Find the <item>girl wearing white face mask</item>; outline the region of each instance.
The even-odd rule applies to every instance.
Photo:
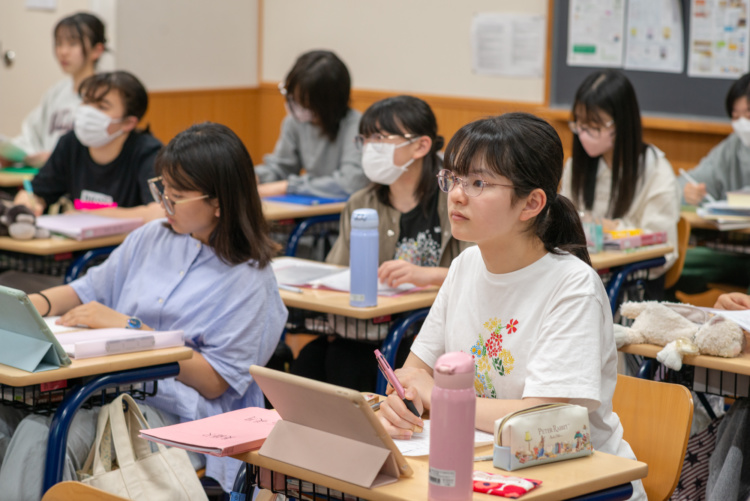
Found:
[[[361,208],[374,208],[379,214],[380,256],[379,280],[392,286],[409,283],[421,286],[442,284],[451,262],[469,243],[456,241],[451,234],[446,194],[439,190],[436,176],[443,164],[438,152],[443,146],[443,138],[438,135],[435,116],[427,103],[413,96],[399,96],[376,102],[363,114],[356,142],[362,152],[362,166],[372,184],[352,195],[341,215],[339,237],[325,261],[343,265],[349,265],[351,211]],[[376,368],[370,344],[338,337],[331,342],[322,337],[304,348],[293,365],[292,371],[298,374],[365,391],[374,391]],[[346,330],[346,319],[339,318],[329,323],[337,329]]]
[[[601,220],[605,230],[640,228],[648,232],[666,232],[668,243],[674,247],[674,252],[666,256],[667,262],[661,269],[650,271],[650,278],[659,277],[670,267],[677,257],[677,225],[680,207],[678,185],[671,165],[658,148],[643,142],[640,112],[634,89],[624,74],[615,70],[602,70],[590,74],[578,88],[572,108],[573,154],[566,164],[561,183],[561,193],[570,199],[579,211],[589,211],[594,218]],[[649,290],[654,299],[661,296],[663,289],[663,279],[651,282]]]
[[[708,194],[719,200],[726,199],[727,192],[750,186],[750,107],[747,99],[750,94],[750,72],[741,77],[732,84],[725,98],[725,110],[731,121],[733,132],[710,151],[690,173],[697,183],[690,183],[682,175],[679,179],[684,202],[693,205],[700,205]],[[704,247],[688,248],[682,273],[674,289],[690,294],[699,293],[708,290],[708,283],[728,283],[746,288],[750,282],[750,266],[746,256],[717,251]]]
[[[353,139],[356,135],[361,114],[349,107],[350,89],[350,77],[347,67],[335,54],[329,51],[318,50],[302,54],[278,88],[284,98],[287,115],[282,123],[280,135],[273,153],[265,156],[262,165],[256,166],[255,171],[261,184],[258,189],[262,197],[287,194],[297,194],[328,198],[345,198],[367,185],[367,180],[362,171],[360,154],[354,147]]]
[[[163,217],[162,208],[151,200],[147,180],[154,177],[154,160],[162,144],[147,131],[136,131],[136,126],[146,111],[148,102],[146,90],[137,78],[130,73],[119,71],[94,75],[83,81],[80,88],[83,103],[76,108],[74,115],[74,130],[63,136],[46,163],[32,182],[35,200],[31,200],[32,195],[22,190],[16,195],[16,203],[22,203],[41,213],[45,207],[64,196],[74,200],[104,204],[116,204],[115,208],[98,209],[97,214],[126,217],[141,217],[147,220]]]

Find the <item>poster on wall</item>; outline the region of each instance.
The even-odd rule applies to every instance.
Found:
[[[546,16],[541,15],[480,13],[474,16],[471,27],[471,39],[473,71],[478,74],[517,77],[543,78],[546,49]]]
[[[625,22],[625,0],[571,0],[569,4],[567,62],[569,66],[623,67],[623,38]]]
[[[688,75],[692,77],[705,77],[735,79],[748,71],[749,65],[748,40],[748,17],[750,13],[750,2],[746,0],[691,0]]]
[[[680,0],[629,0],[627,7],[627,24],[625,43],[625,69],[674,73],[682,73],[684,68],[683,31],[682,11]]]

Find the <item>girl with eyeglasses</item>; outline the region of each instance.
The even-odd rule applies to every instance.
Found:
[[[379,280],[393,287],[406,283],[422,286],[442,284],[452,260],[469,244],[457,241],[451,234],[445,194],[438,189],[437,175],[443,163],[438,153],[445,142],[438,132],[435,116],[427,103],[413,96],[398,96],[379,101],[368,108],[362,117],[356,142],[362,153],[362,166],[372,185],[353,194],[341,215],[339,237],[325,260],[330,263],[349,266],[351,213],[358,208],[374,208],[379,215]],[[380,326],[369,324],[367,333],[359,332],[361,340],[322,337],[305,346],[293,366],[292,371],[301,375],[365,391],[374,391],[377,369],[372,342],[379,340]],[[358,331],[354,322],[343,317],[337,317],[330,322],[341,336],[346,336],[348,331]],[[371,343],[359,342],[366,339]]]
[[[460,351],[472,355],[475,363],[476,428],[493,433],[494,421],[511,412],[545,403],[568,402],[588,408],[593,446],[596,450],[634,459],[630,446],[622,440],[622,427],[611,403],[617,379],[617,351],[614,341],[611,310],[603,284],[590,265],[582,226],[574,205],[556,191],[562,175],[563,147],[555,130],[547,122],[525,113],[513,113],[479,120],[462,127],[449,142],[445,154],[445,170],[440,173],[440,188],[448,193],[447,201],[453,238],[475,243],[452,262],[447,276],[402,368],[395,371],[407,394],[420,411],[430,408],[434,364],[442,353]],[[379,417],[392,437],[409,439],[415,425],[424,425],[392,391],[380,408]],[[640,481],[634,484],[635,492],[645,499]]]
[[[92,14],[84,12],[80,12],[61,19],[56,25],[53,32],[55,56],[63,72],[70,77],[56,84],[45,93],[39,106],[28,115],[22,124],[21,133],[12,142],[26,153],[25,164],[37,167],[44,165],[61,136],[73,129],[73,113],[81,101],[78,91],[81,82],[95,73],[97,63],[106,49],[105,26],[99,18]],[[11,164],[7,160],[0,157],[0,164]]]
[[[148,220],[164,217],[160,206],[152,201],[147,181],[154,176],[154,161],[163,144],[147,130],[138,130],[137,125],[147,111],[148,97],[145,87],[133,74],[123,71],[94,74],[82,82],[79,88],[83,103],[76,108],[74,129],[61,138],[49,159],[32,181],[33,195],[21,189],[16,196],[15,203],[26,205],[38,214],[64,196],[70,199],[103,204],[116,204],[116,207],[98,209],[97,214],[119,217],[139,217]]]
[[[180,376],[159,382],[157,395],[146,398],[144,410],[151,426],[193,420],[249,406],[264,406],[263,395],[247,371],[250,364],[266,365],[278,343],[287,317],[270,264],[275,249],[262,214],[251,158],[239,138],[224,125],[205,123],[193,126],[177,135],[158,155],[155,168],[161,179],[152,181],[167,212],[167,219],[154,221],[132,232],[104,263],[72,283],[29,296],[42,316],[61,315],[61,325],[83,325],[94,328],[123,327],[145,330],[183,330],[186,344],[195,350],[191,359],[180,362]],[[40,426],[48,426],[49,418],[33,417],[20,423],[12,437],[0,471],[0,490],[9,499],[39,498],[44,457],[38,450],[44,450],[47,433],[38,431]],[[77,413],[68,445],[67,473],[76,471],[85,460],[97,430],[95,412],[82,410]],[[227,458],[193,455],[194,465],[206,467],[206,475],[218,481],[226,492],[230,491],[240,462]],[[0,405],[0,414],[7,424],[23,416],[16,410]]]
[[[635,92],[630,82],[621,72],[614,70],[602,70],[590,74],[578,88],[571,111],[573,120],[569,125],[574,134],[572,158],[567,163],[563,175],[561,193],[572,200],[579,211],[589,213],[593,218],[601,220],[605,231],[628,228],[640,228],[648,232],[667,232],[667,243],[675,250],[666,256],[667,262],[661,269],[651,271],[651,277],[662,275],[677,258],[677,225],[680,207],[679,188],[671,165],[659,149],[643,142],[640,112]],[[662,287],[662,281],[654,285],[657,295]]]
[[[304,53],[299,57],[279,88],[285,99],[287,115],[282,123],[281,132],[273,153],[264,157],[263,164],[256,167],[256,173],[260,182],[259,191],[262,197],[287,194],[296,194],[330,198],[345,198],[366,185],[367,181],[362,171],[360,155],[353,142],[356,135],[361,114],[349,107],[350,93],[350,77],[347,67],[333,52],[321,50]]]

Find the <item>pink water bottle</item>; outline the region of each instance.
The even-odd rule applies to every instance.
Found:
[[[474,387],[474,363],[471,356],[462,352],[445,353],[438,358],[433,371],[435,382],[431,396],[430,421],[430,444],[428,501],[458,501],[471,500],[473,491],[472,481],[476,399]]]

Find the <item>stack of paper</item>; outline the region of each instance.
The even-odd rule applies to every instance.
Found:
[[[750,228],[750,206],[743,206],[733,205],[725,200],[707,203],[695,211],[702,218],[712,220],[716,222],[721,231]]]
[[[52,232],[80,240],[127,233],[143,225],[143,218],[125,218],[107,217],[81,212],[67,214],[53,215],[44,215],[37,218],[36,225],[41,228],[45,228]]]
[[[183,330],[163,331],[153,331],[119,328],[107,328],[105,329],[87,329],[68,332],[57,333],[56,337],[69,357],[78,359],[166,348],[184,346]]]
[[[275,425],[281,419],[276,411],[254,407],[250,407],[197,420],[164,427],[139,430],[141,438],[166,445],[215,456],[225,456],[237,454],[259,448],[268,436]]]

